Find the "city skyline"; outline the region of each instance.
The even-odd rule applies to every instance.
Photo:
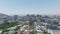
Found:
[[[14,14],[18,15],[22,14],[21,15],[31,14],[35,14],[48,15],[60,15],[60,9],[59,11],[60,7],[59,3],[60,5],[60,0],[0,0],[0,13],[3,13],[9,15],[16,15]]]

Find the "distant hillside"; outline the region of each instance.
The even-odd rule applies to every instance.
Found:
[[[10,17],[8,15],[0,13],[0,18]]]
[[[9,16],[5,14],[0,13],[0,21],[4,19],[5,18],[11,19],[11,16]]]

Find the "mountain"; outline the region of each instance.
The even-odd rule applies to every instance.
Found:
[[[0,13],[0,18],[6,18],[11,17],[5,14]]]

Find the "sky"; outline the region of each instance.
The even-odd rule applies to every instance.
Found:
[[[48,15],[60,15],[60,0],[0,0],[0,13],[6,14],[9,15],[22,15],[31,14],[35,14]]]

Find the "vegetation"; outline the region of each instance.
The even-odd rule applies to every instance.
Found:
[[[21,27],[19,26],[17,26],[16,29],[17,30]]]
[[[13,22],[11,23],[6,23],[0,24],[0,29],[2,29],[3,30],[1,34],[5,33],[3,32],[7,32],[10,31],[6,29],[17,25],[19,24],[17,22]],[[17,26],[17,28],[18,28],[18,27]]]
[[[8,32],[10,30],[5,30],[7,29],[3,30],[1,34],[4,34],[4,32]]]
[[[48,34],[48,32],[44,30],[44,34]]]
[[[0,29],[4,30],[5,29],[18,25],[18,23],[17,22],[13,22],[11,23],[6,23],[0,24]]]
[[[36,34],[35,30],[33,29],[31,33],[29,34]]]

